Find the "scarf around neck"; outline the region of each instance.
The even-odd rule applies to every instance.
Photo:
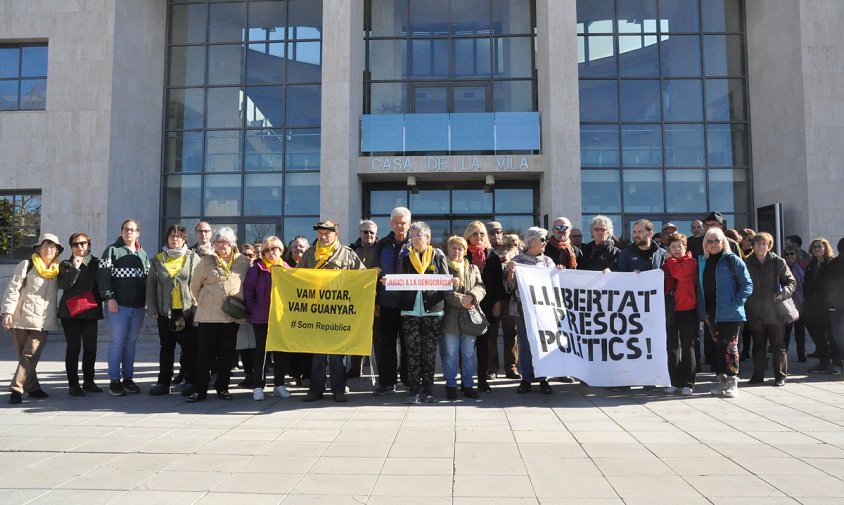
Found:
[[[267,270],[268,270],[275,266],[283,266],[283,262],[280,258],[277,262],[273,263],[267,260],[266,258],[262,257],[261,259],[262,263],[266,266]]]
[[[49,267],[45,265],[43,260],[38,253],[33,253],[31,258],[34,268],[39,276],[45,279],[51,279],[56,278],[59,272],[59,263],[54,259]]]
[[[177,258],[182,256],[186,254],[188,249],[185,243],[181,248],[172,249],[165,245],[162,249],[165,255],[171,258]]]
[[[418,274],[424,274],[430,265],[433,257],[433,247],[429,245],[425,251],[420,254],[418,250],[412,247],[409,255],[411,263]]]
[[[471,260],[473,265],[477,266],[480,271],[483,272],[485,267],[487,254],[486,249],[481,243],[477,245],[469,245],[468,250],[471,254]]]
[[[565,268],[574,269],[577,267],[577,263],[574,252],[571,245],[570,241],[564,242],[560,241],[553,236],[549,239],[548,243],[552,246],[559,251],[564,252],[567,259],[567,264],[564,264]]]
[[[315,245],[315,257],[317,261],[315,268],[317,269],[322,268],[327,261],[334,253],[340,240],[335,239],[333,243],[327,246],[323,246],[317,241]]]
[[[447,258],[447,263],[449,267],[457,273],[461,288],[465,288],[466,286],[465,280],[466,262],[462,260],[458,262]]]

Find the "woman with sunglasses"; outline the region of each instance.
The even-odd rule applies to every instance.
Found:
[[[815,351],[819,362],[807,371],[811,373],[837,375],[842,372],[838,362],[841,358],[838,347],[832,335],[827,303],[821,291],[821,285],[827,274],[827,269],[831,261],[835,256],[828,240],[822,237],[814,238],[808,249],[812,259],[805,272],[804,287],[804,314],[806,318],[806,326],[815,345]]]
[[[94,383],[97,342],[98,321],[104,317],[97,279],[99,260],[90,253],[90,237],[85,233],[75,233],[70,236],[71,257],[59,264],[58,287],[64,291],[57,311],[64,331],[66,343],[65,364],[70,396],[84,396],[85,392],[99,393],[103,390]],[[80,388],[78,370],[80,350],[82,353],[83,384]]]
[[[532,382],[538,379],[541,393],[551,394],[552,390],[546,377],[535,377],[531,349],[529,344],[521,301],[515,275],[515,270],[519,264],[552,268],[556,268],[555,262],[549,257],[544,254],[546,248],[548,231],[538,227],[532,227],[527,230],[524,238],[525,250],[514,258],[507,264],[506,287],[509,292],[513,294],[509,310],[517,321],[519,357],[518,366],[522,379],[516,393],[526,393],[532,390]]]
[[[805,337],[806,333],[805,318],[803,315],[803,288],[805,272],[799,261],[800,257],[800,252],[799,248],[787,244],[783,254],[783,258],[790,269],[797,283],[796,288],[792,297],[801,316],[795,321],[786,325],[784,343],[787,354],[792,332],[794,333],[797,354],[799,362],[807,362],[807,357],[805,351]]]

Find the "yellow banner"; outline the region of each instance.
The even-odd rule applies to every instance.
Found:
[[[268,324],[267,351],[297,352],[323,354],[371,355],[372,333],[377,275],[377,269],[362,270],[283,269],[272,268],[271,303]]]

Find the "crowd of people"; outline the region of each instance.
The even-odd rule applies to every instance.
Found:
[[[632,244],[619,249],[610,218],[596,215],[589,224],[589,243],[565,216],[554,219],[550,230],[532,226],[521,236],[505,233],[501,222],[470,222],[463,234],[448,238],[445,252],[433,245],[430,225],[411,219],[410,209],[397,206],[390,215],[390,231],[380,239],[374,221],[361,220],[358,239],[348,247],[339,242],[339,224],[330,220],[315,223],[316,241],[298,235],[285,244],[276,235],[239,248],[234,230],[200,221],[195,228],[196,243],[189,248],[188,230],[179,224],[168,227],[161,250],[150,257],[140,245],[140,224],[132,218],[121,223],[120,237],[97,258],[91,254],[91,236],[76,232],[69,237],[70,255],[61,260],[64,248],[55,234],[41,234],[31,256],[18,264],[2,299],[2,326],[11,332],[18,363],[11,384],[10,403],[49,396],[40,385],[35,371],[49,332],[65,330],[68,393],[74,397],[104,391],[95,381],[98,320],[109,320],[108,392],[115,397],[142,392],[134,377],[135,348],[145,316],[156,319],[160,342],[158,378],[147,393],[159,397],[179,390],[189,404],[205,400],[212,386],[219,400],[231,400],[231,372],[241,361],[245,379],[236,386],[251,389],[253,400],[263,401],[270,372],[273,396],[291,398],[290,387],[308,387],[301,399],[309,403],[325,398],[328,369],[331,399],[348,402],[346,380],[361,376],[366,359],[362,356],[322,355],[266,351],[273,267],[342,270],[379,269],[379,276],[395,274],[444,274],[453,277],[453,290],[388,291],[382,282],[377,285],[372,338],[377,375],[376,396],[394,394],[401,383],[408,404],[436,403],[435,368],[438,352],[442,365],[445,400],[474,399],[492,391],[490,382],[500,377],[519,381],[516,393],[529,393],[537,382],[540,393],[552,394],[549,378],[535,375],[515,271],[522,265],[607,272],[664,271],[669,384],[665,393],[691,396],[703,364],[709,364],[717,379],[712,393],[729,398],[737,396],[741,360],[753,358],[749,384],[764,383],[770,353],[774,386],[784,386],[788,377],[787,349],[793,332],[799,362],[818,358],[810,373],[840,375],[844,333],[844,238],[837,243],[838,257],[825,237],[814,238],[805,252],[799,235],[786,237],[782,258],[774,252],[774,238],[766,232],[727,229],[718,211],[692,223],[689,237],[668,222],[658,234],[651,221],[643,219],[632,224]],[[467,312],[480,310],[487,317],[486,332],[465,326]],[[815,344],[815,354],[805,354],[806,330]],[[575,377],[559,377],[560,382],[575,382]],[[180,350],[178,373],[175,364],[177,345]],[[80,352],[83,378],[79,379]]]

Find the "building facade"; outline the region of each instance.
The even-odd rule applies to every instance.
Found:
[[[343,240],[355,239],[357,219],[370,216],[386,230],[390,209],[400,204],[431,224],[436,240],[460,232],[471,219],[496,219],[515,232],[564,214],[584,226],[597,213],[612,217],[618,235],[626,236],[633,220],[672,221],[686,232],[691,221],[717,209],[732,227],[755,226],[755,208],[782,202],[785,232],[838,239],[841,235],[844,139],[844,35],[836,28],[844,18],[844,3],[834,0],[79,0],[72,2],[8,0],[0,5],[0,262],[9,264],[24,256],[40,230],[58,233],[91,232],[98,250],[116,237],[123,218],[137,218],[147,249],[157,249],[162,229],[178,221],[190,227],[200,219],[236,227],[240,240],[256,241],[266,234],[311,236],[311,225],[322,217],[340,221]]]

